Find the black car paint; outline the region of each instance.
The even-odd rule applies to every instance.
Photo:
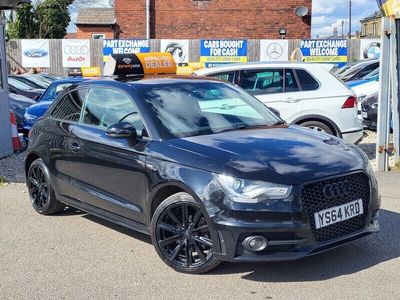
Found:
[[[107,136],[105,130],[88,125],[46,118],[52,109],[34,125],[26,161],[26,170],[35,158],[40,157],[49,168],[58,199],[66,203],[130,228],[149,233],[150,220],[155,208],[163,198],[179,191],[184,191],[192,195],[202,209],[210,224],[215,256],[221,260],[235,261],[295,259],[328,249],[373,232],[368,226],[376,218],[380,203],[376,181],[370,176],[371,193],[367,221],[363,229],[353,234],[323,243],[315,243],[310,228],[310,220],[304,215],[300,198],[302,187],[305,183],[355,172],[365,173],[368,160],[356,146],[349,145],[336,138],[294,125],[260,130],[247,130],[177,139],[160,140],[150,112],[137,96],[137,91],[143,86],[156,85],[160,82],[164,83],[190,80],[204,82],[212,79],[170,77],[162,79],[150,79],[127,83],[110,80],[102,80],[76,85],[80,87],[100,86],[121,90],[129,94],[138,106],[150,138],[128,139],[114,139]],[[254,204],[233,202],[227,197],[215,178],[214,173],[227,174],[241,178],[293,185],[292,193],[287,199],[266,201]],[[259,255],[244,253],[238,256],[236,250],[243,234],[262,233],[274,237],[281,235],[281,239],[290,233],[293,250],[274,253],[274,255]],[[64,91],[59,97],[75,88],[74,86]]]

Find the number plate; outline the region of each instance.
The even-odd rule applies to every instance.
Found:
[[[361,114],[363,118],[368,118],[368,116],[367,112],[362,111]]]
[[[323,210],[314,214],[315,223],[316,229],[322,228],[339,222],[344,221],[359,215],[363,215],[363,205],[362,198],[354,201],[338,206]]]

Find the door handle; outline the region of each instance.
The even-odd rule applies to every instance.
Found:
[[[80,150],[81,149],[78,143],[72,143],[71,147],[72,151],[76,152]]]
[[[283,102],[290,103],[296,103],[300,101],[301,101],[301,99],[293,98],[288,98]]]

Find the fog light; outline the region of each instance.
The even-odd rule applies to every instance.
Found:
[[[265,249],[267,247],[268,243],[267,239],[265,237],[261,236],[248,236],[243,242],[243,246],[244,246],[246,250],[253,251],[261,251]]]

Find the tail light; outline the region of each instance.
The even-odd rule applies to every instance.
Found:
[[[344,109],[348,108],[352,108],[357,107],[357,98],[354,96],[352,96],[348,98],[347,99],[344,103],[341,108]]]

